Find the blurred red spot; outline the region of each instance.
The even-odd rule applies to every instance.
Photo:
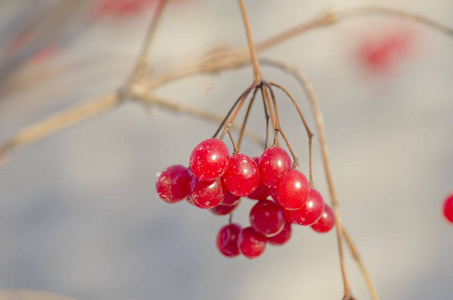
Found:
[[[160,0],[99,0],[99,5],[96,6],[94,10],[94,18],[102,17],[106,16],[119,17],[126,17],[133,16],[141,12]],[[189,0],[172,0],[172,2],[186,2]]]
[[[380,35],[364,37],[360,43],[358,51],[358,58],[363,66],[371,72],[376,73],[391,71],[407,56],[413,46],[413,33],[406,30],[407,31],[400,31],[386,32]]]

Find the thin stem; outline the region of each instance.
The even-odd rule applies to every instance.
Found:
[[[172,102],[171,100],[165,99],[160,98],[153,95],[140,96],[140,100],[146,105],[150,106],[155,105],[173,112],[183,113],[196,118],[199,118],[217,123],[221,122],[225,117],[191,106],[187,106],[180,103]],[[244,135],[251,139],[254,142],[260,145],[264,145],[265,143],[264,139],[256,133],[246,128],[244,131]],[[241,128],[237,123],[233,123],[231,128],[239,131]]]
[[[256,96],[257,90],[258,92],[259,87],[256,87],[253,92],[249,105],[246,112],[242,126],[240,132],[237,144],[238,151],[240,148],[242,140],[246,126],[247,121],[253,104]]]
[[[234,155],[235,154],[239,152],[239,150],[235,142],[231,132],[230,127],[228,127],[227,132],[228,135],[230,139],[233,146],[234,151]]]
[[[350,249],[354,259],[355,259],[361,270],[362,274],[364,277],[370,293],[373,300],[379,300],[379,297],[372,281],[367,269],[366,268],[363,262],[357,249],[350,236],[344,228],[343,229],[343,234],[346,242]]]
[[[293,151],[291,146],[282,128],[279,120],[277,104],[274,92],[271,86],[268,82],[264,81],[263,82],[263,83],[266,89],[268,89],[271,95],[272,101],[274,106],[276,121],[274,141],[274,145],[277,146],[276,141],[277,141],[278,133],[280,133],[280,134],[284,140],[293,158],[293,169],[294,169],[299,166],[298,158],[297,157]]]
[[[239,102],[236,108],[229,119],[225,124],[224,129],[221,134],[220,139],[223,140],[225,134],[231,125],[234,121],[242,107],[249,94],[251,90],[256,88],[258,85],[256,81],[254,81],[254,82],[241,96],[238,101],[240,101]],[[227,116],[228,117],[229,113]]]
[[[288,90],[282,86],[278,84],[273,82],[269,82],[271,85],[276,87],[283,91],[291,100],[297,110],[305,128],[308,137],[309,145],[309,176],[310,186],[313,186],[312,163],[312,142],[313,134],[309,127],[303,114],[297,102]]]
[[[263,104],[265,116],[266,124],[266,130],[265,145],[264,150],[267,149],[268,145],[269,133],[269,121],[270,115],[269,117],[267,102],[264,95],[262,85],[260,85],[260,90],[262,97]]]
[[[213,138],[216,138],[218,134],[219,134],[221,130],[225,125],[226,122],[230,116],[233,112],[236,107],[244,97],[247,97],[253,87],[253,85],[252,85],[244,91],[239,98],[238,98],[230,109],[226,116],[225,116],[223,120],[220,124],[218,128],[213,136]]]
[[[260,70],[259,63],[257,57],[255,48],[251,31],[250,24],[246,8],[243,0],[238,0],[240,7],[245,28],[247,36],[249,46],[250,56],[252,61],[254,74],[254,81],[258,80],[262,78],[262,75]]]

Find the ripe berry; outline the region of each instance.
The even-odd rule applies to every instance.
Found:
[[[190,158],[190,169],[195,177],[203,181],[212,181],[220,178],[224,173],[228,167],[229,155],[229,151],[227,145],[221,140],[212,138],[203,141],[196,146],[192,152]]]
[[[254,192],[247,196],[249,198],[255,200],[262,200],[266,199],[269,195],[269,189],[263,182],[260,177],[260,179],[258,185],[258,186]],[[253,160],[258,166],[259,162],[259,157],[252,157]]]
[[[311,187],[307,200],[303,204],[302,208],[290,212],[293,222],[302,225],[307,226],[313,224],[320,219],[324,210],[325,205],[323,199],[321,195],[318,191]]]
[[[249,156],[242,154],[238,153],[231,156],[228,167],[226,171],[223,176],[223,178],[226,188],[233,194],[237,196],[246,196],[250,194],[255,191],[258,185],[259,181],[259,173],[258,168],[256,164]]]
[[[233,206],[237,205],[240,201],[241,197],[233,195],[232,193],[227,190],[226,191],[225,196],[223,200],[220,204],[220,205],[227,206]]]
[[[286,223],[282,231],[278,234],[272,237],[268,238],[268,243],[272,244],[273,245],[277,245],[279,246],[285,244],[291,238],[292,232],[291,223]]]
[[[246,227],[239,233],[238,240],[238,246],[241,253],[248,258],[251,259],[255,258],[261,255],[264,251],[266,247],[267,241],[266,237],[263,236],[258,233],[251,227]]]
[[[276,187],[279,180],[282,176],[290,170],[292,165],[290,157],[284,149],[279,147],[273,147],[265,150],[262,154],[259,160],[259,168],[262,181],[269,187]]]
[[[288,172],[282,177],[278,183],[277,190],[277,198],[280,205],[284,208],[288,210],[296,210],[301,208],[304,204],[307,199],[310,190],[309,183],[305,175],[300,172],[296,170],[293,170]]]
[[[238,246],[238,236],[241,231],[241,227],[237,224],[230,224],[221,228],[217,236],[217,240],[216,242],[218,250],[225,256],[230,257],[234,257],[239,255],[240,253]]]
[[[210,209],[211,212],[216,215],[226,215],[232,212],[238,205],[238,204],[232,206],[228,206],[220,204],[215,207]]]
[[[334,227],[335,223],[335,219],[333,211],[326,203],[324,211],[321,217],[317,222],[312,225],[311,226],[313,230],[320,233],[324,233],[328,232]]]
[[[446,199],[443,206],[443,212],[446,219],[452,223],[453,223],[453,194],[450,194]]]
[[[220,179],[213,182],[205,182],[200,180],[193,175],[190,185],[191,191],[190,198],[189,202],[203,209],[209,209],[215,207],[221,203],[225,196],[226,191]]]
[[[253,228],[259,233],[267,237],[271,237],[276,235],[282,231],[284,227],[286,222],[284,213],[281,207],[276,203],[272,201],[268,200],[261,200],[255,204],[251,210],[250,215],[250,223]]]
[[[181,165],[174,165],[169,167],[162,171],[158,178],[156,182],[156,189],[159,197],[163,200],[168,203],[175,203],[180,201],[187,197],[190,191],[189,185],[191,180],[191,174],[188,169]]]

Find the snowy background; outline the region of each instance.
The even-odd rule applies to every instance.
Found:
[[[226,260],[215,248],[215,236],[229,218],[216,216],[185,203],[169,205],[157,198],[154,186],[156,173],[173,164],[187,164],[190,152],[197,143],[213,134],[217,124],[156,108],[148,110],[135,103],[128,103],[111,111],[12,153],[0,170],[0,289],[36,289],[62,294],[78,299],[251,299],[341,299],[342,286],[335,232],[320,236],[308,228],[293,227],[293,238],[282,248],[269,246],[261,257],[251,261],[243,257]],[[440,215],[444,197],[453,190],[453,39],[417,24],[385,17],[365,17],[343,22],[333,27],[314,30],[260,54],[264,57],[278,58],[302,69],[314,84],[324,115],[334,177],[340,200],[343,223],[355,241],[382,299],[451,299],[453,292],[453,228]],[[2,79],[0,87],[0,143],[26,126],[62,110],[87,101],[116,88],[127,78],[139,50],[154,4],[130,15],[100,16],[93,20],[87,17],[91,8],[90,4],[67,19],[58,40],[59,48],[48,57],[25,63]],[[159,71],[197,57],[217,45],[244,46],[246,41],[237,1],[205,0],[178,0],[168,6],[157,35],[152,52],[153,70]],[[364,4],[380,4],[420,13],[453,27],[453,2],[446,0],[351,1],[247,0],[255,41],[260,41],[280,31],[310,19],[327,8],[341,8]],[[210,76],[200,75],[177,81],[157,89],[156,93],[172,100],[223,115],[252,79],[251,67]],[[6,53],[21,26],[13,23],[38,13],[60,1],[0,1],[0,50]],[[307,172],[307,140],[299,119],[283,95],[278,93],[283,125],[301,162],[301,170]],[[380,44],[393,34],[404,36],[404,49],[389,61],[377,62],[363,58],[363,46],[370,40]],[[287,87],[310,115],[307,100],[295,80],[278,70],[263,66],[263,76]],[[356,299],[370,299],[358,267],[346,250],[347,266]],[[324,196],[329,199],[317,140],[314,141],[314,183]],[[264,133],[262,108],[256,105],[249,126],[260,134]],[[247,214],[254,202],[245,199],[234,216],[236,221],[247,227]],[[252,156],[260,154],[260,147],[247,140],[242,151]],[[314,129],[312,116],[307,118]]]

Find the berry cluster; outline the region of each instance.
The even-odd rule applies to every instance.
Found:
[[[284,149],[279,147],[267,148],[260,157],[250,157],[240,153],[236,153],[230,156],[228,146],[221,139],[208,139],[198,144],[192,152],[190,158],[190,170],[180,165],[171,166],[164,170],[159,176],[156,183],[156,189],[160,198],[169,203],[175,203],[185,199],[190,203],[203,209],[208,209],[215,215],[226,215],[234,211],[243,197],[258,201],[250,211],[250,227],[242,228],[237,224],[231,223],[221,228],[217,236],[217,247],[222,254],[228,257],[233,257],[242,254],[250,259],[257,257],[263,253],[267,243],[275,245],[283,245],[290,239],[292,231],[291,224],[297,224],[305,226],[310,225],[317,232],[323,233],[331,230],[334,225],[334,215],[331,208],[325,204],[320,193],[310,186],[309,182],[303,173],[292,169],[292,162],[290,157]]]

